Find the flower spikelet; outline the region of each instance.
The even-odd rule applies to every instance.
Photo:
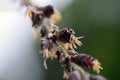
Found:
[[[65,46],[63,47],[67,49],[71,48],[72,49],[77,48],[76,44],[80,46],[82,45],[81,41],[78,40],[83,37],[75,37],[74,35],[75,33],[72,29],[66,28],[59,30],[57,34],[58,40],[60,40],[63,44],[61,45]]]
[[[78,65],[82,67],[93,68],[93,70],[97,72],[98,74],[100,71],[100,69],[102,69],[100,62],[91,56],[86,54],[78,54],[76,55],[71,57],[71,61],[72,61]]]
[[[39,51],[43,56],[44,60],[43,61],[43,67],[44,65],[45,69],[48,69],[46,61],[50,58],[50,59],[54,60],[54,58],[57,58],[59,62],[63,68],[64,69],[64,73],[63,77],[67,79],[68,80],[106,80],[105,78],[100,75],[92,75],[89,73],[83,70],[83,68],[91,68],[98,73],[100,73],[100,70],[104,68],[101,67],[101,63],[98,60],[91,56],[87,54],[83,53],[79,53],[74,50],[75,49],[77,49],[77,47],[82,45],[82,42],[79,40],[84,37],[83,36],[77,37],[76,38],[75,33],[73,29],[67,28],[60,28],[55,24],[60,21],[62,17],[61,16],[60,12],[53,7],[54,6],[48,5],[47,5],[43,7],[36,6],[31,3],[27,3],[29,4],[25,4],[27,8],[26,12],[25,12],[27,16],[31,19],[32,23],[33,23],[32,26],[34,29],[34,35],[37,39],[38,35],[40,39],[40,46]],[[49,22],[47,23],[44,22],[45,18],[47,18]]]

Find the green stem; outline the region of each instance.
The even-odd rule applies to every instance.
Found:
[[[63,53],[66,57],[69,56],[62,46],[59,44],[60,43],[56,41],[56,45],[60,47]]]
[[[74,67],[72,68],[79,70],[82,75],[86,72],[79,66],[72,62],[69,63]]]

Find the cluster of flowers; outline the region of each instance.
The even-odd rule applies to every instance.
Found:
[[[98,73],[100,72],[100,69],[102,69],[100,62],[96,59],[89,55],[83,53],[79,53],[74,50],[78,47],[75,45],[81,46],[82,44],[80,40],[78,40],[84,37],[75,37],[75,33],[72,29],[68,28],[59,29],[59,27],[55,25],[55,24],[61,20],[61,16],[59,12],[50,5],[48,5],[44,7],[40,7],[32,5],[27,5],[27,8],[26,13],[31,19],[33,23],[33,27],[35,30],[35,37],[39,36],[36,34],[38,33],[37,30],[39,30],[40,36],[40,54],[43,54],[44,61],[43,64],[46,70],[48,68],[46,62],[47,59],[50,58],[52,59],[57,58],[64,69],[64,73],[63,77],[69,80],[106,80],[105,78],[100,75],[92,75],[82,69],[82,68],[87,67],[87,68],[91,68]],[[45,24],[43,21],[45,18],[49,20],[49,25]]]

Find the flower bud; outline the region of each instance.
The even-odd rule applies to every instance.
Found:
[[[48,5],[44,7],[43,6],[42,10],[44,14],[45,17],[50,18],[53,13],[54,15],[54,11],[53,6],[49,5]]]
[[[58,34],[57,35],[58,38],[61,42],[66,43],[70,43],[71,32],[68,32],[70,31],[66,28],[65,28],[61,30],[60,30]]]

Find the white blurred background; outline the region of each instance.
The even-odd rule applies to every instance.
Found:
[[[30,19],[24,14],[25,8],[25,6],[20,5],[20,0],[1,0],[0,3],[0,80],[42,80],[44,75],[42,70],[41,67],[43,65],[39,65],[42,63],[39,56],[38,51],[39,50],[34,47],[38,47],[39,43],[37,44],[36,45],[37,39],[36,41],[33,37],[32,23]],[[72,0],[33,0],[30,2],[32,2],[37,5],[42,6],[49,4],[51,4],[55,6],[58,10],[61,10],[68,6],[71,2],[72,4]]]

